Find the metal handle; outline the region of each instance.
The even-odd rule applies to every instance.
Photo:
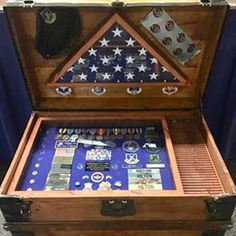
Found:
[[[127,216],[132,216],[136,214],[136,212],[133,201],[131,200],[105,200],[102,202],[102,206],[101,213],[103,216],[114,216],[118,217]]]

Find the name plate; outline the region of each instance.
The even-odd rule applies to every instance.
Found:
[[[86,162],[85,169],[87,171],[109,171],[110,167],[110,163],[108,162]]]

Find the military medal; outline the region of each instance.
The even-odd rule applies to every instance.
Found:
[[[82,179],[89,179],[89,176],[88,175],[84,175],[83,174]]]
[[[150,153],[159,153],[160,152],[160,148],[158,148],[156,144],[152,143],[146,143],[142,146]]]
[[[126,128],[122,128],[121,131],[121,133],[123,136],[127,133],[127,129]]]
[[[74,132],[74,129],[67,129],[67,133],[70,137]]]
[[[137,153],[127,153],[126,152],[124,161],[126,164],[133,165],[137,164],[140,160],[139,161]]]
[[[136,127],[133,135],[133,138],[138,140],[139,138],[140,140],[139,129],[137,128]]]
[[[75,129],[74,133],[75,131],[75,134],[80,134],[81,133],[81,129],[80,128],[76,128],[78,129]]]
[[[73,134],[72,136],[71,134],[70,141],[75,142],[78,138],[79,137],[78,134]]]
[[[106,177],[107,181],[108,179],[112,179],[112,176],[111,175],[107,175]]]
[[[60,128],[59,131],[60,134],[65,134],[67,131],[67,129],[65,128]]]
[[[62,139],[63,135],[59,133],[60,134],[56,134],[55,136],[55,140],[59,140]]]
[[[114,184],[115,187],[121,188],[122,186],[122,185],[121,181],[116,181]]]
[[[97,131],[96,129],[90,129],[89,132],[91,135],[90,137],[92,141],[95,137],[95,135]]]
[[[137,152],[139,150],[139,146],[137,142],[133,140],[129,140],[125,142],[124,142],[122,146],[122,149],[127,152]]]
[[[66,135],[63,135],[62,139],[65,140],[69,140],[70,138],[70,136],[65,134]]]
[[[110,150],[99,148],[95,149],[92,149],[87,151],[86,154],[85,160],[88,161],[107,161],[111,160],[112,153],[111,150]]]
[[[104,174],[101,172],[94,172],[91,176],[91,180],[96,183],[98,183],[102,182],[104,178]]]
[[[92,186],[93,188],[93,183],[87,182],[88,183],[84,183],[84,189],[82,190],[93,190]]]
[[[100,127],[97,131],[97,133],[99,136],[103,136],[105,133],[105,129],[101,128]]]
[[[111,183],[107,181],[103,181],[105,182],[101,182],[99,185],[98,191],[99,190],[111,190]]]
[[[117,137],[118,133],[118,129],[116,127],[114,130],[114,133]]]
[[[149,157],[149,162],[152,163],[159,163],[157,164],[161,163],[160,157],[159,153],[154,153],[156,154],[150,154]]]

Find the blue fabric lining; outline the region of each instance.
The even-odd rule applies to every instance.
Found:
[[[6,18],[4,14],[0,12],[0,38],[1,36],[0,45],[0,163],[7,162],[11,160],[13,156],[32,109],[31,106],[26,89],[19,66],[16,54],[9,30]]]
[[[235,94],[236,86],[236,29],[235,31],[236,23],[236,9],[231,9],[228,14],[226,19],[224,28],[211,73],[210,77],[203,101],[203,111],[218,146],[222,154],[225,159],[236,158],[236,105],[236,92]]]

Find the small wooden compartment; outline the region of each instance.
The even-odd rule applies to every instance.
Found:
[[[209,231],[223,231],[230,227],[230,220],[235,203],[235,187],[200,110],[200,103],[209,73],[228,6],[167,6],[163,8],[189,36],[201,51],[188,62],[184,64],[178,63],[156,38],[141,24],[143,18],[153,10],[154,4],[148,6],[131,4],[127,7],[117,4],[109,7],[99,6],[85,6],[78,2],[76,7],[81,20],[81,33],[75,49],[55,59],[45,59],[35,50],[36,16],[39,7],[27,8],[10,6],[5,8],[34,108],[12,163],[1,187],[1,195],[0,203],[6,222],[5,227],[17,235],[51,235],[55,236],[68,235],[148,235],[208,235]],[[112,81],[99,81],[100,77],[92,78],[92,74],[75,73],[74,69],[83,70],[75,62],[84,58],[89,49],[102,50],[97,42],[106,38],[105,34],[115,26],[120,27],[127,36],[134,39],[136,48],[157,61],[157,66],[152,67],[152,63],[146,64],[146,69],[137,64],[140,73],[135,75],[137,77],[149,67],[153,79],[158,72],[159,81],[147,82],[148,76],[142,75],[143,80],[125,81],[114,76]],[[130,77],[133,72],[128,71],[123,78]],[[169,74],[166,78],[163,74],[164,67]],[[103,72],[106,79],[110,76],[109,72]],[[118,45],[111,45],[115,51]],[[72,65],[73,73],[68,75]],[[77,80],[87,78],[86,82]]]

